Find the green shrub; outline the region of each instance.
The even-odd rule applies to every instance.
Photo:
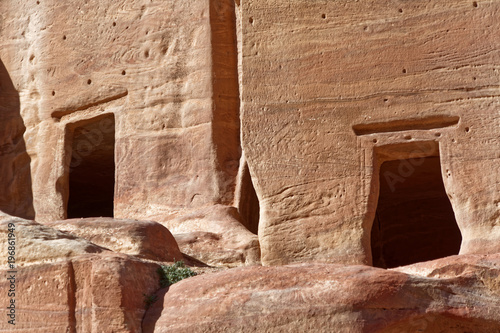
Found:
[[[169,286],[186,278],[191,277],[197,275],[196,273],[192,271],[189,267],[185,267],[184,262],[179,261],[171,265],[162,265],[161,268],[158,268],[158,273],[160,276],[160,284],[162,288]]]
[[[157,295],[151,294],[153,295],[149,295],[143,294],[144,298],[144,302],[146,305],[146,309],[149,309],[150,306],[158,300]]]

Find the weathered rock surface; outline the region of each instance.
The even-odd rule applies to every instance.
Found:
[[[23,137],[26,128],[21,117],[19,92],[14,83],[5,65],[2,60],[2,51],[0,51],[0,194],[0,210],[13,215],[28,218],[34,218],[33,197],[31,191],[30,162],[30,158],[26,150],[26,143]],[[0,35],[2,30],[0,21]]]
[[[5,239],[8,222],[16,224],[16,327],[0,320],[0,331],[37,332],[204,332],[500,332],[500,97],[498,76],[500,71],[500,1],[308,0],[138,0],[34,1],[0,0],[0,235]],[[173,285],[148,312],[140,328],[145,310],[144,298],[158,289],[157,265],[141,259],[177,260],[182,252],[213,267],[203,267],[201,272],[245,265],[256,266],[197,276]],[[134,223],[127,219],[157,220],[175,235],[152,223]],[[386,270],[359,264],[394,267],[420,261],[427,262]],[[73,234],[11,215],[55,225]],[[62,219],[83,216],[93,219],[67,222]],[[1,257],[0,274],[5,275],[6,256]],[[462,255],[431,261],[426,260],[458,253]],[[7,253],[6,241],[1,241],[0,252]],[[0,291],[11,286],[0,279]]]
[[[102,253],[108,250],[77,236],[29,220],[25,220],[20,218],[11,217],[0,220],[0,236],[2,240],[0,243],[0,249],[1,253],[7,254],[8,242],[8,225],[12,222],[15,226],[16,261],[18,265],[27,265],[35,263],[50,262],[64,260],[81,255],[92,253]],[[7,258],[5,255],[0,258],[0,263],[1,267],[7,267]]]
[[[500,131],[498,75],[500,41],[496,33],[500,28],[496,15],[500,12],[500,2],[455,0],[444,2],[425,1],[294,1],[242,0],[242,144],[260,202],[262,212],[259,229],[263,264],[270,265],[314,260],[335,261],[342,263],[371,263],[370,236],[379,197],[380,164],[384,161],[439,156],[444,187],[463,238],[460,253],[499,253],[500,245]],[[403,182],[413,166],[403,165],[395,176]],[[429,143],[437,144],[438,149],[428,150]]]
[[[169,231],[162,225],[156,222],[150,221],[142,221],[106,218],[86,218],[84,219],[74,219],[59,221],[47,224],[53,228],[65,231],[87,240],[93,243],[111,250],[117,252],[135,256],[139,258],[149,259],[157,261],[175,261],[182,260],[183,256],[180,251],[175,239]]]
[[[146,314],[143,325],[144,333],[179,332],[414,332],[498,332],[500,328],[500,255],[470,255],[458,257],[451,257],[404,268],[412,274],[394,270],[386,270],[365,266],[348,266],[314,263],[275,267],[254,267],[242,268],[190,278],[161,291],[161,299]]]
[[[14,224],[15,244],[15,273],[9,272],[5,256],[1,258],[2,276],[16,275],[14,280],[1,279],[0,284],[2,306],[9,304],[11,299],[15,299],[15,325],[11,325],[5,320],[0,321],[0,331],[13,332],[90,332],[94,333],[109,332],[140,332],[142,318],[145,312],[144,294],[148,295],[159,289],[159,279],[156,271],[159,265],[145,262],[127,255],[114,253],[69,233],[33,222],[16,218],[4,219],[0,223],[2,239],[7,239],[6,231],[9,223]],[[7,254],[7,241],[1,241],[1,252]],[[13,294],[8,296],[7,291],[12,288],[12,281],[14,285]]]
[[[31,3],[14,0],[2,0],[0,4],[0,148],[1,193],[9,193],[0,197],[0,209],[19,215],[36,213],[37,221],[48,222],[66,218],[72,190],[72,161],[77,154],[84,159],[99,151],[104,131],[99,123],[105,115],[114,120],[104,127],[113,131],[114,151],[106,161],[115,161],[116,167],[108,166],[115,174],[108,177],[117,186],[114,195],[114,217],[158,221],[178,213],[217,203],[232,204],[241,151],[239,143],[239,100],[234,3],[229,0],[181,2],[177,1],[105,0],[78,1],[62,3],[57,0],[47,0]],[[79,173],[97,189],[100,184],[99,175],[91,170]],[[79,128],[95,124],[86,137],[78,138]]]
[[[260,263],[260,250],[258,237],[243,226],[236,208],[222,205],[216,205],[207,208],[201,209],[189,214],[178,217],[164,223],[172,232],[182,252],[204,263],[217,266],[231,266],[252,265]]]
[[[42,332],[46,333],[65,332],[85,332],[100,333],[123,332],[141,332],[141,322],[145,311],[144,294],[151,294],[159,288],[158,276],[156,272],[158,265],[144,262],[125,255],[108,252],[100,254],[85,255],[50,263],[34,264],[17,269],[15,298],[16,310],[16,326],[11,325],[5,320],[0,321],[0,331],[11,332]],[[1,291],[8,290],[10,284],[3,278],[0,284]],[[2,300],[6,300],[6,295],[2,295]],[[8,273],[3,269],[2,276]]]

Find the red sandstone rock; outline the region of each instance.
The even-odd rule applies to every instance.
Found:
[[[11,214],[33,217],[35,210],[38,222],[48,222],[67,218],[73,196],[86,183],[91,184],[90,189],[109,183],[108,216],[160,221],[178,213],[218,203],[232,204],[241,151],[239,143],[239,100],[234,3],[229,0],[181,2],[177,1],[109,0],[72,1],[61,4],[60,0],[47,0],[31,3],[14,0],[1,0],[0,5],[0,148],[0,194],[0,208]],[[104,176],[91,167],[75,171],[79,160],[107,169]],[[97,189],[84,199],[91,201],[103,193]],[[102,216],[88,211],[85,217]]]
[[[159,289],[158,265],[140,260],[124,254],[113,253],[74,235],[30,221],[4,217],[0,223],[1,247],[2,253],[7,254],[7,232],[9,223],[14,224],[15,244],[15,295],[8,296],[7,292],[10,288],[10,281],[3,278],[0,282],[0,298],[2,307],[14,299],[16,306],[16,326],[11,325],[5,320],[0,321],[0,331],[15,332],[44,332],[48,333],[61,332],[88,332],[97,333],[128,332],[133,333],[141,331],[141,322],[145,311],[144,294],[149,295]],[[1,257],[1,276],[10,275],[5,256]]]
[[[199,210],[187,215],[183,215],[172,220],[164,223],[174,234],[174,236],[182,252],[207,264],[218,266],[227,266],[231,267],[243,265],[254,265],[260,263],[260,251],[258,237],[250,232],[241,224],[237,208],[219,205],[214,206]]]
[[[499,1],[324,1],[212,0],[208,1],[142,0],[35,1],[1,0],[0,5],[0,211],[46,223],[72,216],[109,216],[158,220],[174,232],[184,252],[211,265],[237,266],[259,263],[261,249],[264,266],[318,261],[348,265],[365,263],[391,267],[452,253],[469,254],[387,270],[319,263],[280,267],[254,267],[192,278],[174,285],[149,312],[143,326],[146,331],[206,331],[487,332],[499,332],[499,258],[500,246],[499,97],[498,88],[500,5]],[[1,221],[15,221],[19,227],[19,332],[139,332],[143,312],[142,295],[157,288],[156,266],[125,255],[113,253],[83,239],[30,221],[0,216]],[[109,240],[93,231],[80,231],[116,250],[157,258],[164,254],[130,246],[136,238]],[[404,187],[398,194],[382,183],[385,172]],[[423,158],[430,158],[432,166],[414,170]],[[151,247],[162,248],[151,234]],[[443,215],[442,201],[452,210]]]
[[[52,333],[59,332],[80,332],[105,333],[120,332],[134,333],[141,332],[141,322],[145,311],[144,294],[149,295],[160,287],[157,272],[158,264],[146,263],[129,256],[107,252],[102,254],[84,255],[52,263],[34,264],[18,269],[16,287],[16,325],[12,326],[5,320],[0,321],[0,331],[25,333],[32,332]],[[7,290],[8,284],[3,278],[0,284],[1,291]],[[1,295],[1,300],[4,305],[7,295]],[[1,270],[2,277],[7,274],[5,270]]]
[[[143,323],[144,333],[181,332],[418,332],[498,332],[500,325],[500,269],[500,255],[470,256],[451,257],[406,268],[420,272],[430,269],[435,273],[426,273],[422,276],[364,266],[346,266],[331,264],[305,264],[276,267],[258,267],[240,268],[218,273],[199,276],[182,281],[159,293],[161,299],[147,313]],[[449,270],[454,267],[452,276],[439,277],[437,271]]]
[[[20,113],[21,107],[19,92],[6,66],[2,60],[3,49],[0,53],[0,194],[0,210],[13,215],[28,218],[34,218],[33,197],[31,192],[30,161],[30,157],[26,150],[26,144],[23,137],[26,128]],[[3,30],[1,27],[0,37],[2,37]]]
[[[315,260],[348,264],[371,263],[371,229],[378,221],[376,215],[380,183],[384,178],[381,167],[382,162],[414,158],[394,174],[399,184],[406,180],[421,157],[439,157],[438,178],[442,179],[444,187],[438,201],[434,193],[426,193],[429,209],[417,209],[413,215],[406,209],[405,221],[416,220],[419,214],[425,217],[441,211],[441,202],[450,202],[462,237],[460,254],[500,252],[500,162],[500,136],[498,78],[500,40],[495,32],[500,28],[500,21],[495,16],[500,10],[499,1],[318,1],[300,0],[291,2],[283,1],[252,0],[242,2],[242,145],[260,202],[261,212],[259,231],[263,265],[274,265]],[[412,241],[421,235],[432,233],[432,227],[397,235]],[[457,239],[454,235],[447,243],[456,248]],[[436,231],[446,229],[435,223]],[[414,201],[410,195],[401,200]]]
[[[123,220],[108,218],[87,218],[85,219],[76,219],[59,221],[47,224],[51,227],[68,232],[98,245],[109,249],[113,251],[135,256],[139,258],[149,259],[157,261],[175,261],[182,260],[183,256],[180,251],[175,239],[169,231],[159,223],[150,221]]]
[[[15,231],[16,261],[18,265],[27,265],[35,263],[54,262],[86,254],[107,252],[107,249],[103,248],[84,239],[63,231],[31,221],[13,217],[7,218],[4,217],[0,222],[0,238],[1,236],[0,249],[1,253],[7,254],[8,242],[7,244],[8,226],[11,223],[15,225]],[[0,256],[0,267],[5,268],[7,261],[6,255]]]

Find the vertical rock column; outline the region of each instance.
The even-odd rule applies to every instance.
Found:
[[[27,68],[34,59],[28,55],[30,47],[25,38],[31,25],[24,24],[22,29],[16,25],[20,19],[19,15],[10,5],[10,1],[1,1],[0,6],[0,210],[8,214],[26,218],[34,218],[32,187],[32,180],[30,172],[31,159],[29,155],[26,140],[26,123],[30,123],[31,119],[23,119],[26,115],[26,110],[21,103],[21,94],[25,96],[27,92],[25,88],[30,84],[33,73]],[[36,92],[33,92],[32,98],[36,99]]]

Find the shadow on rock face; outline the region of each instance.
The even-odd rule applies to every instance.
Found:
[[[0,194],[0,210],[11,215],[29,219],[34,218],[34,213],[31,176],[30,167],[30,158],[26,150],[26,145],[23,136],[26,129],[20,114],[20,103],[19,94],[15,87],[3,62],[0,59]]]
[[[154,333],[155,331],[157,321],[159,320],[162,314],[164,306],[163,306],[165,298],[166,293],[168,292],[170,287],[166,287],[159,290],[155,295],[157,297],[155,302],[152,305],[146,312],[143,319],[142,324],[142,331],[145,333]]]

